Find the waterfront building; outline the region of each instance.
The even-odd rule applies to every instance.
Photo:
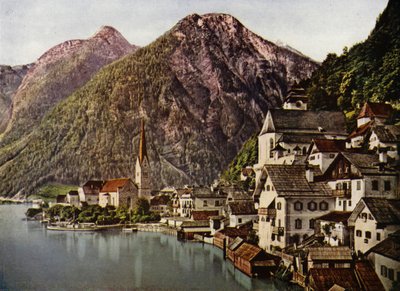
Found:
[[[314,180],[314,176],[315,172],[320,172],[318,168],[307,168],[302,165],[265,165],[262,174],[259,186],[262,189],[260,197],[260,206],[258,210],[259,218],[259,246],[266,250],[271,251],[277,248],[282,249],[291,244],[297,244],[314,234],[315,220],[316,218],[328,213],[334,209],[334,199],[330,188],[325,182],[318,182]]]
[[[354,250],[358,253],[364,254],[370,249],[388,237],[392,233],[400,229],[400,200],[389,200],[385,198],[380,198],[364,197],[358,203],[352,213],[348,221],[349,226],[353,228],[352,235],[351,233],[354,243]]]
[[[162,216],[168,216],[170,213],[169,204],[171,200],[171,199],[169,196],[165,195],[158,195],[153,197],[152,197],[150,201],[150,211],[158,214]]]
[[[140,138],[138,156],[136,160],[135,173],[135,182],[138,186],[139,196],[150,200],[151,194],[151,172],[149,160],[147,153],[147,147],[146,143],[145,130],[144,121],[142,118],[141,123]]]
[[[99,205],[102,207],[110,206],[119,207],[125,207],[129,209],[133,208],[138,198],[138,188],[136,184],[129,178],[122,178],[116,179],[106,180],[104,184],[99,193]]]
[[[99,197],[100,191],[104,184],[104,181],[100,180],[89,180],[78,189],[78,191],[81,203],[85,202],[88,205],[98,205],[99,203]]]
[[[194,202],[193,189],[185,189],[185,191],[178,191],[176,199],[177,199],[179,203],[179,207],[177,209],[178,214],[182,217],[186,217],[190,218],[191,217],[191,213],[194,208]]]
[[[218,210],[218,215],[222,215],[227,195],[222,191],[214,191],[209,187],[194,187],[192,192],[193,210]],[[183,194],[182,196],[181,198],[183,198]]]
[[[227,207],[226,215],[229,219],[229,225],[230,227],[234,227],[251,222],[258,222],[258,213],[256,209],[255,210],[254,202],[252,201],[238,201],[236,202],[228,202]]]
[[[80,203],[78,191],[72,190],[67,193],[66,198],[67,203],[71,205],[76,207],[80,207]]]
[[[308,247],[307,264],[308,270],[311,270],[313,268],[350,268],[354,267],[353,262],[352,254],[350,248],[345,246],[336,247],[328,246],[321,247]]]

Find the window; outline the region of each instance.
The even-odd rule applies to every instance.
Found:
[[[388,279],[392,280],[393,282],[394,278],[394,269],[389,268],[387,273],[388,275]]]
[[[371,182],[372,186],[372,190],[378,190],[379,189],[379,185],[378,180],[374,180]]]
[[[270,159],[271,157],[272,159],[274,154],[272,150],[274,147],[274,142],[272,138],[270,138],[270,149],[269,147],[270,153]]]
[[[220,201],[218,200],[215,201],[215,206],[220,206]]]
[[[278,219],[278,227],[281,227],[281,219]]]
[[[272,234],[271,239],[273,241],[275,241],[275,234]]]
[[[356,190],[361,190],[361,181],[357,181],[356,184]]]
[[[331,159],[335,158],[335,154],[331,154],[333,153],[329,154],[329,158]]]
[[[381,267],[381,274],[383,277],[387,277],[387,267],[383,265]]]
[[[348,206],[351,207],[352,205],[352,201],[350,200],[348,200]]]
[[[397,272],[397,281],[400,281],[400,272]]]
[[[280,210],[281,208],[281,202],[278,202],[277,205],[277,209]]]
[[[327,202],[326,201],[322,201],[320,204],[320,210],[324,210],[322,211],[328,210],[329,206]]]
[[[242,218],[238,218],[238,223],[242,223]]]
[[[369,221],[370,220],[374,220],[372,214],[369,213],[368,216]]]
[[[295,222],[295,228],[297,229],[301,229],[302,227],[302,220],[300,219],[296,219]]]
[[[339,199],[338,204],[340,207],[342,203],[341,204],[341,200],[340,201]]]
[[[317,203],[313,201],[312,201],[308,203],[308,209],[311,211],[315,211],[317,208]]]
[[[381,239],[381,234],[379,233],[376,234],[376,238],[379,242]]]
[[[303,155],[306,155],[307,151],[307,148],[305,147],[303,147],[302,152]]]
[[[391,189],[391,185],[390,181],[384,181],[384,191],[390,191]]]
[[[370,231],[366,231],[365,233],[365,237],[368,239],[372,238],[371,237],[371,232]]]
[[[270,185],[267,185],[266,188],[267,191],[270,191]]]
[[[357,237],[361,237],[362,235],[362,231],[360,230],[356,230],[356,235]]]
[[[310,229],[314,229],[315,227],[315,219],[310,219],[309,222],[309,227]]]
[[[203,203],[203,207],[207,207],[208,205],[207,200],[204,200]]]
[[[298,201],[297,200],[294,204],[294,209],[298,211],[301,211],[303,209],[303,205],[302,202]]]
[[[261,216],[261,221],[264,222],[265,222],[265,220],[264,216]]]

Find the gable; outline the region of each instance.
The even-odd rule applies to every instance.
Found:
[[[271,114],[271,111],[268,111],[267,115],[264,122],[262,129],[259,135],[261,136],[262,135],[269,132],[275,132],[275,128]]]

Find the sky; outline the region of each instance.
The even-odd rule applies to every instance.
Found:
[[[192,13],[204,14],[209,13],[227,13],[232,15],[248,28],[262,37],[271,41],[287,44],[317,61],[322,61],[329,52],[340,54],[345,46],[349,47],[365,39],[373,28],[377,18],[387,5],[388,0],[0,0],[0,64],[13,65],[27,64],[35,61],[50,48],[67,40],[88,38],[104,25],[110,25],[117,29],[130,43],[141,46],[147,45],[175,25],[179,20]]]

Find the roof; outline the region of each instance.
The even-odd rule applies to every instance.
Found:
[[[316,111],[291,110],[277,109],[270,109],[267,114],[267,116],[260,134],[263,134],[267,132],[284,132],[301,131],[311,133],[321,133],[319,128],[323,127],[324,134],[337,134],[346,135],[345,124],[345,117],[343,112],[323,111],[314,112]],[[271,123],[272,118],[272,125]]]
[[[359,170],[361,174],[365,175],[366,174],[378,174],[380,175],[384,173],[387,174],[396,174],[396,172],[392,169],[386,167],[384,172],[377,166],[380,164],[379,160],[379,156],[375,154],[356,153],[344,152],[340,153],[354,166]]]
[[[200,220],[207,220],[212,216],[218,216],[219,212],[218,210],[206,210],[202,211],[198,210],[193,210],[191,213],[193,220],[197,221]]]
[[[262,252],[262,249],[258,247],[245,242],[238,247],[235,252],[235,255],[247,261],[252,261],[258,254]]]
[[[363,106],[357,118],[358,119],[366,117],[374,118],[373,117],[385,118],[389,118],[391,116],[393,109],[391,105],[390,104],[382,103],[378,103],[366,102]]]
[[[233,241],[233,242],[228,245],[228,247],[231,251],[235,251],[244,241],[242,238],[238,237],[236,237]]]
[[[345,225],[347,225],[347,221],[350,216],[353,213],[350,211],[333,211],[329,213],[319,217],[316,219],[320,220],[332,222],[337,222],[337,223],[341,222]]]
[[[56,200],[57,203],[64,203],[66,200],[66,195],[57,195]]]
[[[209,220],[202,220],[198,221],[186,221],[182,222],[182,223],[180,227],[183,228],[188,228],[205,227],[209,227]]]
[[[316,269],[312,268],[314,269],[310,269],[310,284],[315,290],[322,291],[327,291],[336,284],[349,290],[360,290],[357,279],[353,270],[349,268],[326,268]]]
[[[78,191],[74,190],[72,190],[67,193],[71,196],[78,196],[78,194],[79,196]]]
[[[224,229],[217,232],[216,231],[217,236],[222,237],[226,237],[235,238],[237,237],[246,238],[249,233],[252,230],[248,228],[238,228],[228,227]]]
[[[265,167],[267,174],[270,178],[279,196],[324,196],[328,197],[332,195],[332,190],[326,183],[322,182],[309,182],[306,178],[306,170],[304,165],[266,165]]]
[[[223,198],[227,196],[225,195],[221,195],[222,192],[220,193],[216,191],[212,191],[209,187],[196,187],[194,188],[193,189],[193,196],[196,198]]]
[[[232,215],[252,215],[257,214],[257,210],[255,209],[254,202],[252,201],[242,201],[238,202],[230,202],[228,203],[228,207],[230,208]]]
[[[390,234],[389,235],[385,240],[384,240],[370,249],[367,253],[376,253],[386,257],[394,260],[400,262],[400,230],[399,230],[394,233]]]
[[[380,291],[384,290],[384,287],[374,269],[368,261],[357,261],[355,265],[355,270],[358,277],[359,278],[362,285],[366,291]]]
[[[390,200],[383,198],[379,198],[365,197],[361,199],[361,200],[364,204],[369,210],[376,221],[380,224],[386,225],[395,224],[400,224],[400,200]]]
[[[322,152],[320,153],[327,152],[340,152],[344,150],[345,148],[345,140],[329,139],[317,139],[313,140],[313,142],[314,145],[317,150],[317,152]]]
[[[151,206],[166,205],[167,205],[170,200],[170,197],[166,195],[158,195],[160,196],[155,196],[151,198],[150,203]]]
[[[100,180],[88,180],[82,187],[83,191],[85,194],[86,195],[98,195],[102,187],[103,187],[104,181]]]
[[[400,125],[377,125],[372,128],[372,132],[374,132],[377,136],[380,142],[399,142],[400,140]]]
[[[113,179],[105,181],[105,183],[102,188],[101,191],[102,192],[117,192],[118,190],[118,188],[122,188],[123,187],[131,181],[129,178],[122,178],[118,179]]]
[[[374,123],[375,122],[371,121],[369,122],[364,124],[359,127],[358,127],[352,132],[348,135],[347,140],[349,140],[352,138],[359,136],[363,136],[367,135],[370,131],[371,128]]]
[[[309,249],[308,256],[309,260],[328,261],[334,260],[335,261],[346,261],[350,260],[351,262],[352,258],[351,249],[348,247],[343,246],[333,247],[326,246],[322,247],[310,247]]]
[[[144,121],[142,118],[141,123],[140,139],[139,144],[139,152],[138,154],[139,162],[141,165],[145,157],[146,159],[147,157],[147,149],[146,145],[145,132]]]
[[[279,138],[278,142],[290,143],[299,144],[309,144],[311,143],[313,139],[320,139],[324,137],[324,133],[319,133],[307,134],[299,132],[293,132],[291,133],[286,133]]]

